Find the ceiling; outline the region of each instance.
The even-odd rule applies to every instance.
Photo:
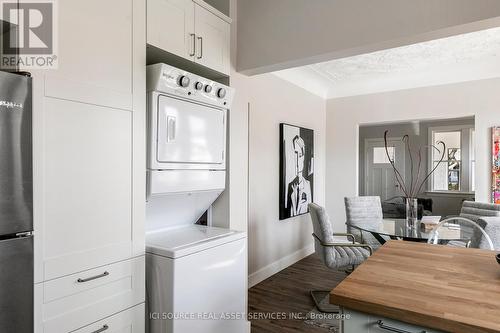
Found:
[[[274,74],[313,93],[326,99],[406,89],[491,78],[500,76],[500,27],[466,34],[365,54],[274,72]]]

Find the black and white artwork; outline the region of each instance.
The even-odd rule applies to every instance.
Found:
[[[314,151],[314,132],[313,130],[282,123],[280,127],[280,220],[308,213],[308,204],[313,202]]]

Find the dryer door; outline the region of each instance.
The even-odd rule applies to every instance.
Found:
[[[224,160],[225,136],[225,111],[199,104],[163,95],[158,96],[157,143],[157,161],[161,163],[179,163],[202,164],[222,164]]]

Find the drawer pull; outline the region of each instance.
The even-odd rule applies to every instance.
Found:
[[[92,277],[81,279],[83,278],[78,278],[77,281],[79,283],[89,282],[90,281],[104,277],[109,275],[109,272],[105,271],[105,272],[99,275],[97,275]]]
[[[105,331],[109,329],[109,327],[106,323],[106,325],[103,325],[103,327],[91,333],[100,333]]]
[[[385,325],[382,320],[378,320],[377,323],[378,327],[381,329],[392,332],[399,333],[415,333],[409,331],[393,327]],[[417,333],[426,333],[425,329],[421,331]]]

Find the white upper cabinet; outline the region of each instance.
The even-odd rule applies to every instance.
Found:
[[[189,0],[147,0],[147,43],[151,45],[167,51],[181,57],[193,60],[195,55],[194,14],[194,3]]]
[[[132,110],[133,97],[132,84],[133,77],[132,68],[134,47],[132,38],[133,30],[132,0],[110,0],[106,1],[96,0],[65,0],[58,2],[58,68],[47,72],[45,83],[45,92],[46,96],[123,109]]]
[[[229,75],[230,71],[230,19],[209,5],[200,0],[147,0],[147,43],[162,50],[204,66],[221,73]]]
[[[222,73],[228,74],[230,70],[230,52],[229,48],[230,30],[230,24],[201,6],[197,4],[195,6],[195,30],[197,46],[196,49],[196,62],[210,68]]]

